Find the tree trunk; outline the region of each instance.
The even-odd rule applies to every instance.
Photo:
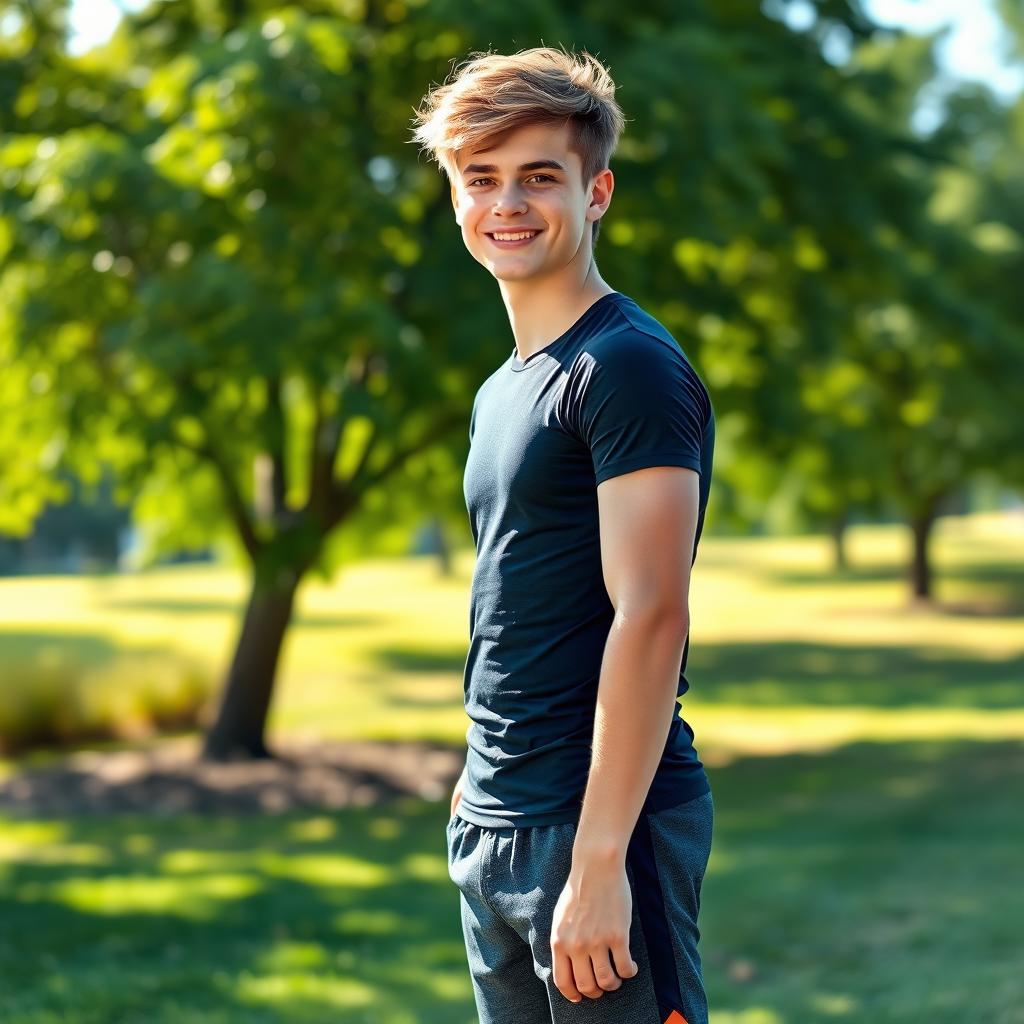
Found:
[[[912,514],[910,523],[912,534],[912,555],[910,567],[911,601],[917,603],[929,602],[932,597],[932,572],[928,548],[931,532],[935,519],[937,501],[929,500]]]
[[[276,582],[265,581],[258,570],[254,571],[252,587],[235,653],[229,669],[216,719],[206,737],[203,753],[205,759],[218,761],[267,757],[272,756],[265,744],[264,735],[283,638],[291,617],[296,590],[301,576],[295,570],[284,570]]]
[[[832,543],[834,570],[838,572],[845,571],[848,567],[848,562],[845,541],[848,522],[848,510],[844,508],[837,512],[830,522],[830,535]]]

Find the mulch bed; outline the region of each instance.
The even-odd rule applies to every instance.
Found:
[[[79,751],[40,765],[27,764],[0,778],[0,813],[21,816],[58,816],[88,814],[139,813],[163,815],[188,814],[259,814],[378,805],[405,795],[433,801],[447,800],[464,765],[465,751],[422,742],[329,741],[276,743],[275,758],[248,762],[210,763],[199,759],[199,739],[177,738],[134,749],[111,751]]]

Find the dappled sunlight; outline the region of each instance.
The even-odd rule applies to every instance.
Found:
[[[324,842],[334,839],[337,835],[337,823],[333,819],[323,816],[288,823],[285,833],[288,838],[297,841],[306,843],[317,842]],[[379,821],[372,821],[371,828],[377,825]]]
[[[403,980],[412,992],[422,993],[421,1001],[435,1004],[453,1001],[463,1002],[465,996],[467,979],[457,972],[439,972],[412,959],[402,964]]]
[[[210,920],[220,913],[221,903],[243,899],[260,891],[263,882],[251,875],[225,874],[202,875],[183,879],[159,876],[145,877],[135,876],[69,877],[50,883],[28,883],[18,888],[17,899],[27,903],[54,901],[82,913],[114,917],[126,914],[158,914],[198,920]]]
[[[71,827],[63,822],[49,821],[22,821],[7,819],[3,819],[3,827],[0,831],[0,859],[23,850],[30,850],[44,846],[63,842],[68,836]]]
[[[262,974],[258,976],[244,974],[237,982],[235,989],[239,1001],[245,1004],[276,1005],[294,1012],[296,1002],[312,1001],[319,1009],[336,1008],[373,1007],[379,996],[377,988],[349,975],[335,975],[294,971]]]
[[[406,800],[384,807],[277,817],[82,818],[56,823],[1,822],[0,835],[17,837],[23,855],[5,863],[0,910],[20,945],[0,942],[0,973],[17,961],[29,987],[45,993],[42,952],[74,934],[75,951],[62,964],[69,991],[96,977],[95,949],[116,964],[124,1001],[141,998],[169,972],[180,972],[197,1000],[224,1006],[225,1021],[264,1011],[292,1024],[317,1024],[359,1013],[412,1024],[471,1024],[472,997],[460,933],[458,896],[446,875],[444,828],[447,807]],[[1012,945],[1024,898],[1013,885],[1024,826],[1013,813],[1024,774],[1023,743],[934,738],[837,744],[826,750],[739,754],[711,772],[715,803],[715,838],[705,878],[701,925],[713,1019],[799,1021],[848,1016],[885,1019],[885,1005],[930,1006],[943,990],[983,993],[971,979],[980,972],[1005,987],[1005,962],[998,953]],[[77,849],[108,848],[111,862],[76,866]],[[927,981],[920,980],[923,963],[934,965]],[[985,955],[964,960],[965,947]],[[102,945],[114,934],[118,950]]]
[[[130,833],[123,836],[121,840],[121,845],[124,853],[134,856],[143,856],[151,852],[155,847],[155,841],[153,836],[145,833]]]
[[[61,933],[75,934],[77,953],[62,969],[62,985],[85,992],[93,979],[103,986],[89,948],[108,949],[107,936],[118,936],[116,976],[131,986],[149,986],[164,971],[186,970],[207,999],[233,1008],[223,1020],[250,1021],[249,1012],[286,1013],[289,1023],[321,1024],[327,1014],[387,1009],[388,1020],[419,1024],[423,1001],[443,1007],[437,1021],[469,1020],[461,1012],[446,1017],[443,1006],[465,1007],[470,992],[444,858],[444,822],[438,808],[407,799],[383,813],[374,809],[279,817],[82,818],[57,824],[0,820],[0,834],[19,838],[19,859],[8,861],[0,878],[0,912],[12,931],[50,947]],[[52,990],[36,974],[48,961],[31,956],[0,938],[0,975],[8,971],[15,958],[34,978],[35,1001]],[[77,850],[105,845],[110,859],[83,873]],[[115,986],[113,973],[104,984],[129,1002],[134,996]]]
[[[698,754],[708,767],[718,767],[747,754],[767,755],[797,752],[825,752],[855,741],[873,740],[898,742],[919,739],[963,739],[994,740],[1024,738],[1024,711],[992,711],[958,708],[913,707],[885,709],[874,707],[809,708],[805,706],[755,706],[736,704],[708,704],[684,698],[683,716],[696,730]]]
[[[340,932],[358,935],[397,936],[401,934],[407,923],[401,914],[396,911],[359,908],[345,911],[334,916],[333,925]]]
[[[715,1019],[736,1020],[754,1005],[787,1008],[783,1021],[818,1020],[831,1009],[839,1019],[853,1011],[861,1019],[894,1019],[886,1009],[900,1004],[910,1020],[923,1006],[960,1006],[965,997],[1004,1006],[1008,963],[1000,953],[1024,910],[1024,896],[1014,884],[1024,823],[1014,811],[1024,776],[1024,744],[943,742],[854,744],[829,753],[741,758],[712,774],[716,805],[715,841],[704,885],[702,920],[705,967]],[[977,982],[986,973],[1005,991],[984,993]]]
[[[258,957],[256,967],[259,971],[270,973],[286,971],[327,968],[330,964],[330,957],[322,945],[309,942],[283,941],[278,943]]]
[[[443,851],[437,854],[415,853],[407,855],[401,862],[400,868],[411,878],[431,882],[444,881],[448,879],[448,870]]]
[[[193,849],[171,850],[158,858],[156,865],[161,874],[195,874],[222,871],[252,870],[255,865],[256,851],[213,850]]]
[[[1024,784],[1024,714],[1020,701],[1024,643],[1021,619],[902,611],[898,529],[856,526],[850,535],[854,569],[838,584],[829,575],[827,545],[819,538],[708,538],[708,560],[696,582],[687,693],[680,701],[715,792],[715,837],[704,883],[701,929],[712,1024],[793,1024],[810,1020],[912,1019],[924,1009],[939,1015],[965,991],[991,1020],[1010,990],[1004,951],[1015,944],[1024,901],[1014,883],[1024,834],[1014,795]],[[165,983],[189,991],[188,1014],[200,1024],[314,1024],[370,1018],[394,1024],[471,1024],[473,999],[460,928],[458,896],[447,874],[444,827],[450,790],[466,741],[458,649],[464,649],[470,563],[462,552],[452,580],[438,581],[432,559],[378,560],[306,590],[284,661],[274,720],[284,750],[292,737],[437,737],[451,745],[441,748],[347,746],[353,767],[413,773],[420,790],[395,799],[382,787],[367,806],[260,813],[257,799],[249,813],[96,815],[36,820],[0,817],[0,912],[8,929],[0,935],[0,973],[20,978],[14,1012],[22,1019],[65,1014],[81,993],[116,1020]],[[145,578],[101,591],[121,622],[159,610],[216,664],[231,629],[230,576],[191,566],[165,573],[149,596]],[[1017,587],[1016,578],[997,575],[995,561],[1017,551],[1017,539],[983,541],[971,563],[972,525],[952,523],[938,534],[937,555],[950,598],[975,602],[991,571],[999,586]],[[80,754],[77,762],[112,787],[152,775],[128,758]],[[183,606],[202,580],[215,583],[191,613]],[[231,767],[210,774],[208,791],[231,784]],[[259,768],[248,783],[262,792],[271,776]],[[312,744],[321,764],[330,767],[329,750]]]
[[[7,846],[0,839],[0,864],[6,861],[24,861],[39,864],[58,864],[67,866],[86,865],[101,865],[110,864],[114,859],[110,850],[98,844],[82,843],[72,843],[32,846],[14,844]]]
[[[737,1012],[710,1010],[709,1024],[793,1024],[788,1019],[765,1007],[751,1007]]]
[[[370,834],[377,838],[384,839],[393,839],[400,835],[402,831],[402,826],[400,821],[394,818],[385,816],[382,816],[373,820],[368,827]]]
[[[260,871],[277,878],[292,880],[318,886],[343,886],[347,889],[380,886],[386,885],[392,876],[393,868],[390,864],[376,863],[339,852],[319,854],[310,853],[285,855],[273,853],[257,855],[257,863]]]

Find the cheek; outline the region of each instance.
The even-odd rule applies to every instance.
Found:
[[[464,227],[468,229],[475,229],[481,222],[481,218],[484,212],[483,208],[477,203],[469,203],[464,207],[463,220]]]

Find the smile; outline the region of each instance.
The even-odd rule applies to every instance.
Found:
[[[487,233],[492,242],[500,248],[513,248],[528,245],[542,231],[538,230],[526,230],[528,231]]]

